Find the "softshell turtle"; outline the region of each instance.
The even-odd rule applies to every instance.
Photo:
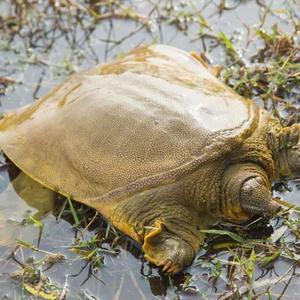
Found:
[[[146,258],[167,272],[175,273],[192,263],[203,236],[200,231],[203,212],[236,220],[243,220],[255,215],[272,216],[280,206],[272,199],[271,184],[273,180],[286,176],[290,176],[300,171],[299,123],[285,129],[281,127],[279,120],[251,101],[238,95],[215,78],[207,68],[191,54],[169,46],[153,45],[139,48],[108,64],[101,64],[90,70],[72,75],[44,97],[31,105],[7,114],[0,122],[0,147],[11,161],[22,170],[28,184],[48,187],[50,195],[54,191],[95,208],[122,231],[141,244]]]

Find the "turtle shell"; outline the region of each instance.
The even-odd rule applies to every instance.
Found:
[[[137,49],[112,63],[99,65],[91,70],[73,75],[45,96],[31,105],[7,114],[0,122],[0,146],[8,157],[23,171],[38,182],[64,195],[82,202],[111,200],[167,183],[193,172],[204,163],[224,156],[237,147],[255,130],[258,122],[257,107],[250,101],[239,96],[220,82],[197,60],[188,53],[169,46],[155,45]]]

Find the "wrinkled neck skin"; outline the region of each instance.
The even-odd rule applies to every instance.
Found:
[[[254,207],[258,214],[272,216],[277,210],[277,205],[272,202],[271,185],[273,181],[285,177],[300,171],[300,126],[299,124],[286,128],[282,128],[279,120],[266,111],[261,109],[258,124],[252,135],[245,140],[240,147],[228,154],[225,158],[221,156],[220,160],[203,165],[189,178],[189,182],[184,189],[187,191],[192,205],[200,211],[206,209],[216,215],[222,216],[233,221],[241,221],[249,219],[255,212]],[[241,203],[241,189],[246,182],[252,188],[255,195],[249,196],[246,190],[244,192],[244,203]],[[247,206],[249,211],[244,212]],[[250,203],[253,207],[249,209]]]
[[[296,124],[290,127],[282,127],[278,118],[273,117],[270,113],[264,110],[261,110],[260,121],[257,129],[254,135],[249,138],[245,143],[245,147],[248,148],[254,143],[254,149],[256,146],[259,151],[257,159],[250,161],[254,163],[258,163],[263,169],[265,169],[270,181],[279,180],[283,178],[291,177],[296,173],[300,171],[299,151],[300,147],[299,143],[300,129],[300,125]]]
[[[190,205],[199,211],[205,211],[217,217],[222,215],[222,211],[220,210],[220,206],[221,186],[222,176],[227,166],[227,162],[223,160],[220,160],[209,162],[203,165],[199,169],[189,176],[183,180],[183,189],[185,192],[185,203],[190,203]]]
[[[268,141],[269,131],[271,127],[276,133],[280,131],[281,127],[277,119],[273,118],[268,112],[261,110],[258,126],[254,131],[252,135],[243,142],[241,146],[224,157],[222,157],[218,160],[202,165],[200,169],[193,173],[190,177],[184,189],[187,193],[192,205],[199,210],[206,210],[211,212],[215,215],[222,216],[229,219],[239,221],[250,217],[243,212],[237,196],[236,201],[232,201],[231,196],[225,190],[225,186],[231,185],[232,170],[232,166],[236,166],[237,173],[235,180],[241,180],[241,185],[250,175],[245,176],[247,170],[251,174],[253,168],[258,169],[257,173],[261,173],[261,177],[265,178],[266,186],[270,186],[271,181],[276,177],[276,173],[272,149],[270,149]],[[246,168],[243,176],[240,175],[238,171],[242,172],[242,168]],[[227,194],[228,199],[223,195]]]
[[[287,149],[280,149],[282,150],[278,151],[278,158],[276,162],[278,173],[278,175],[276,179],[280,180],[280,179],[292,177],[292,174],[288,160],[288,156]]]
[[[300,139],[299,137],[298,143],[289,149],[288,150],[286,155],[287,159],[290,169],[290,171],[293,177],[299,175],[300,175]]]
[[[269,181],[270,182],[277,178],[277,172],[276,163],[274,159],[276,155],[273,150],[277,148],[277,140],[276,136],[281,129],[281,126],[278,120],[270,115],[267,111],[261,110],[258,124],[252,135],[245,140],[242,145],[230,154],[230,160],[229,165],[249,163],[255,164],[264,170]]]
[[[300,124],[294,124],[293,126],[287,127],[281,129],[274,139],[273,145],[276,161],[275,159],[276,164],[276,168],[278,171],[278,179],[283,178],[292,177],[300,173]]]

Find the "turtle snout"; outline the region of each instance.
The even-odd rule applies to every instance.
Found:
[[[276,201],[272,200],[266,200],[268,201],[261,202],[261,201],[250,204],[243,205],[243,210],[251,215],[255,215],[267,217],[272,217],[278,213],[280,211],[281,207]]]
[[[270,200],[272,201],[269,201],[267,205],[265,210],[265,214],[267,217],[271,217],[275,215],[280,211],[281,207],[275,200]]]
[[[264,185],[262,178],[257,176],[249,179],[243,184],[240,195],[241,199],[241,206],[245,212],[251,215],[259,215],[263,216],[270,217],[276,214],[280,210],[280,206],[272,197],[271,191]]]

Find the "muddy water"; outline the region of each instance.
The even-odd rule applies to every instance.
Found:
[[[10,257],[17,240],[29,242],[48,252],[64,254],[67,259],[49,269],[45,274],[58,286],[66,291],[67,299],[215,299],[235,299],[227,285],[228,280],[225,268],[214,287],[211,280],[212,265],[203,260],[196,261],[185,273],[172,278],[163,275],[159,270],[150,268],[141,258],[141,253],[137,246],[127,241],[117,246],[120,251],[118,255],[104,254],[104,266],[91,277],[90,266],[78,255],[69,250],[77,234],[68,218],[61,218],[57,222],[57,209],[53,203],[26,203],[17,195],[12,186],[8,168],[4,163],[0,171],[0,299],[34,299],[28,294],[23,292],[20,284],[11,280],[9,274],[19,268],[18,263]],[[178,31],[175,26],[164,22],[159,22],[160,12],[154,9],[153,3],[146,1],[133,1],[140,14],[147,15],[152,11],[150,32],[134,21],[110,20],[95,24],[88,18],[75,22],[72,31],[65,30],[69,20],[62,17],[61,23],[55,23],[54,11],[40,3],[39,8],[46,14],[38,21],[25,24],[18,34],[0,32],[0,76],[10,77],[17,83],[8,87],[5,94],[1,96],[2,110],[7,111],[31,103],[44,94],[72,71],[81,70],[110,59],[143,43],[159,42],[177,46],[185,50],[202,51],[206,49],[208,58],[214,63],[224,63],[224,57],[214,39],[208,35],[203,41],[196,38],[200,27],[195,23],[189,26],[186,34]],[[209,23],[213,33],[217,33],[221,30],[230,36],[234,36],[234,41],[244,56],[249,57],[260,45],[252,42],[245,48],[249,32],[249,27],[258,26],[264,18],[263,27],[269,30],[273,24],[278,23],[283,30],[290,30],[291,26],[290,20],[282,11],[293,6],[296,13],[300,3],[280,0],[266,3],[271,12],[265,16],[258,1],[229,1],[225,3],[231,8],[220,12],[219,8],[222,1],[174,1],[177,11],[183,10],[190,11],[182,3],[191,3],[196,6],[191,11],[198,10]],[[277,282],[279,278],[289,272],[292,263],[281,259],[275,263],[274,268],[261,276],[262,270],[256,266],[254,287],[259,299],[297,299],[297,293],[300,289],[299,269],[294,271],[296,275]],[[288,183],[289,189],[274,194],[300,206],[300,191],[295,180]],[[50,212],[41,219],[44,225],[41,237],[38,226],[23,224],[28,215],[42,210]],[[37,260],[42,258],[45,254],[21,248],[15,252],[17,260],[24,263],[31,255]],[[4,17],[12,13],[15,8],[13,1],[0,1],[0,16]],[[218,259],[226,261],[231,255],[225,251],[217,254]],[[83,239],[87,240],[95,234],[96,230],[84,232]],[[268,286],[272,287],[271,291],[272,297],[264,292]],[[280,228],[275,219],[272,223],[274,228]],[[33,11],[31,18],[38,18]],[[181,18],[180,26],[185,26]],[[126,5],[134,3],[127,0]],[[183,286],[185,281],[187,288]],[[8,38],[13,35],[13,39]]]

